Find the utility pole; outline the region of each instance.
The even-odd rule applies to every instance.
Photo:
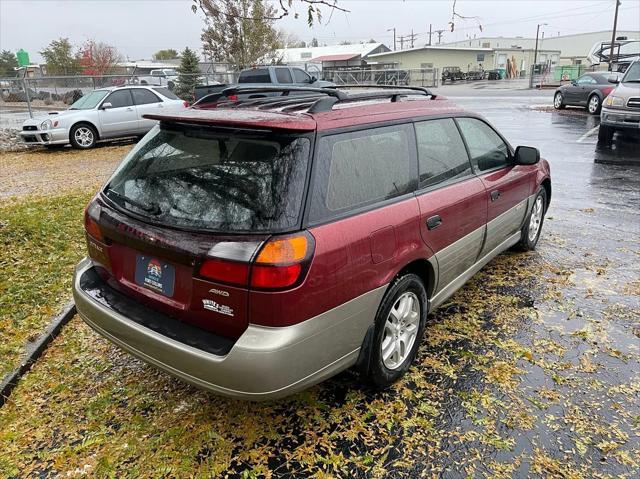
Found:
[[[438,36],[438,44],[440,44],[441,43],[441,39],[442,35],[443,34],[445,30],[436,30],[435,32]]]
[[[403,50],[404,40],[405,37],[401,35],[400,38],[400,46],[401,48],[399,49]]]
[[[533,65],[536,65],[537,61],[538,46],[539,36],[540,27],[542,26],[546,26],[548,24],[544,23],[542,24],[538,24],[537,27],[536,40],[535,44],[534,57]]]
[[[616,4],[615,11],[613,28],[612,35],[610,55],[609,62],[609,66],[608,70],[613,72],[613,66],[614,46],[615,40],[617,27],[618,11],[621,1],[619,0],[615,0]]]
[[[393,31],[393,51],[396,51],[396,29],[395,27],[391,29],[386,30],[388,31],[386,32]]]
[[[410,40],[411,48],[414,48],[414,41],[417,36],[417,34],[413,34],[413,28],[410,35],[407,36],[411,39]]]
[[[430,24],[429,27],[429,40],[428,45],[431,46],[432,44],[432,24]]]

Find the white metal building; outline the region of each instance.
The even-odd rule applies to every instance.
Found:
[[[550,36],[548,32],[542,32],[539,39],[538,50],[551,50],[560,52],[558,63],[562,65],[573,64],[582,64],[586,63],[589,52],[596,43],[611,42],[612,30],[565,35]],[[535,37],[479,37],[477,38],[447,43],[446,46],[455,47],[477,47],[497,49],[512,48],[535,49]],[[640,39],[640,31],[616,31],[616,37],[626,37],[630,39]]]

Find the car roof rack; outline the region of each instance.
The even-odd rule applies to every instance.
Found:
[[[391,102],[396,102],[401,97],[412,95],[423,95],[435,99],[436,95],[424,87],[412,86],[378,85],[366,85],[356,84],[325,87],[271,86],[237,86],[226,88],[220,92],[207,95],[196,102],[193,106],[197,106],[224,100],[226,105],[234,108],[255,107],[262,109],[282,108],[282,111],[291,111],[307,109],[307,113],[317,113],[331,111],[335,104],[386,98],[390,98]],[[264,93],[280,93],[280,95],[274,96],[247,98],[239,100],[227,100],[232,96],[252,94],[259,95]],[[350,94],[341,90],[341,88],[356,89],[368,89],[372,91]]]

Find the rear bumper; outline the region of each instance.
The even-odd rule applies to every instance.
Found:
[[[128,317],[122,302],[115,309],[105,299],[83,289],[83,276],[90,274],[94,265],[86,258],[77,265],[73,286],[74,299],[79,314],[89,326],[124,350],[148,363],[200,388],[229,397],[254,400],[265,400],[283,397],[315,384],[355,364],[367,329],[372,323],[386,287],[378,288],[333,309],[299,324],[281,328],[271,328],[252,325],[222,354],[214,354],[144,326]],[[137,308],[144,308],[136,303]]]
[[[70,143],[69,142],[68,130],[64,128],[56,128],[58,129],[42,130],[21,130],[19,134],[22,141],[26,144],[41,145],[64,144]]]
[[[603,108],[601,111],[601,124],[618,129],[640,130],[640,111],[635,111],[619,109],[611,109]]]

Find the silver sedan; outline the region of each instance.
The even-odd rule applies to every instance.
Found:
[[[164,87],[125,86],[99,89],[86,94],[75,102],[66,110],[26,120],[20,133],[23,142],[30,145],[42,145],[47,146],[71,144],[74,148],[85,149],[92,148],[98,140],[137,136],[142,136],[158,122],[143,118],[143,115],[162,112],[169,110],[183,110],[189,105]]]

